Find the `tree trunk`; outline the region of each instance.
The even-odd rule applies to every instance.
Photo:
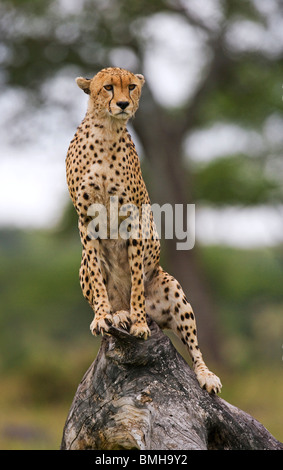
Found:
[[[61,450],[114,450],[118,449],[157,450],[283,450],[283,445],[274,438],[262,425],[249,415],[218,397],[201,389],[193,372],[185,361],[177,352],[169,339],[154,322],[149,322],[152,335],[147,341],[140,340],[121,330],[111,327],[110,334],[102,339],[101,347],[96,359],[85,374],[77,390],[64,429]]]
[[[186,217],[186,208],[188,203],[195,203],[192,199],[191,190],[187,183],[188,169],[184,168],[182,147],[186,133],[181,120],[177,120],[158,107],[154,101],[145,92],[145,103],[138,112],[134,122],[134,128],[145,150],[152,177],[145,180],[152,203],[164,204],[169,202],[174,208],[174,204],[182,204],[184,209],[184,231],[188,227]],[[213,294],[210,289],[205,274],[200,265],[199,252],[197,246],[190,250],[176,250],[177,238],[165,240],[163,232],[161,243],[161,254],[163,258],[162,267],[177,279],[181,285],[197,316],[198,334],[200,342],[206,345],[214,362],[218,362],[220,356],[217,325],[218,321]]]

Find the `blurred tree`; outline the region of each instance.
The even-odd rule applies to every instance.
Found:
[[[113,65],[129,68],[133,71],[144,73],[148,79],[139,111],[132,124],[137,135],[151,173],[147,181],[152,202],[182,204],[203,202],[218,205],[234,204],[251,205],[283,201],[278,178],[283,175],[279,160],[281,139],[262,139],[260,148],[252,148],[241,155],[234,152],[218,160],[200,165],[188,159],[186,142],[197,130],[213,128],[215,123],[232,123],[247,133],[251,130],[262,135],[263,128],[270,118],[282,122],[281,96],[283,43],[277,30],[282,24],[282,1],[274,0],[265,5],[259,0],[210,0],[198,2],[194,0],[45,0],[2,0],[0,7],[0,59],[2,63],[1,82],[7,88],[25,89],[31,105],[35,99],[48,103],[49,95],[43,92],[46,82],[68,67],[74,66],[81,75],[93,74],[103,67]],[[218,351],[212,293],[210,292],[199,261],[197,248],[189,251],[176,251],[175,240],[167,240],[164,249],[166,256],[164,267],[181,281],[197,313],[200,327],[200,337],[216,356]],[[170,104],[166,98],[162,100],[159,89],[166,73],[170,72],[172,89],[181,86],[180,79],[188,80],[193,53],[185,27],[198,46],[195,59],[200,59],[195,79],[179,101]],[[158,54],[177,39],[181,29],[183,33],[181,67],[175,69],[174,57],[168,52],[167,69],[159,70],[156,77],[150,73],[149,56],[158,62]],[[166,21],[174,21],[166,44],[158,44],[158,36]],[[69,113],[69,97],[62,104]]]

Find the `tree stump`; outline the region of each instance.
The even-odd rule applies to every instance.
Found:
[[[108,335],[104,336],[97,357],[84,376],[78,388],[65,424],[61,446],[61,450],[117,450],[124,449],[149,450],[283,450],[283,444],[278,441],[267,431],[265,427],[248,414],[233,406],[217,396],[209,394],[200,387],[193,371],[176,350],[169,339],[154,322],[149,321],[152,336],[146,341],[135,338],[123,330],[111,327]]]

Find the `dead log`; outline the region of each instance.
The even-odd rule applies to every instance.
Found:
[[[154,322],[150,322],[151,336],[147,341],[140,340],[119,329],[110,327],[110,335],[104,336],[97,357],[84,376],[78,388],[65,424],[61,446],[61,450],[117,450],[124,449],[149,450],[283,450],[283,445],[270,434],[265,427],[248,414],[214,395],[210,395],[200,387],[193,371],[176,350],[169,339]]]

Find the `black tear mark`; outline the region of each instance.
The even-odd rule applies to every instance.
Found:
[[[114,97],[114,88],[113,86],[112,94],[112,98],[110,99],[108,107],[109,107],[109,113],[112,114],[111,107],[111,103]]]

